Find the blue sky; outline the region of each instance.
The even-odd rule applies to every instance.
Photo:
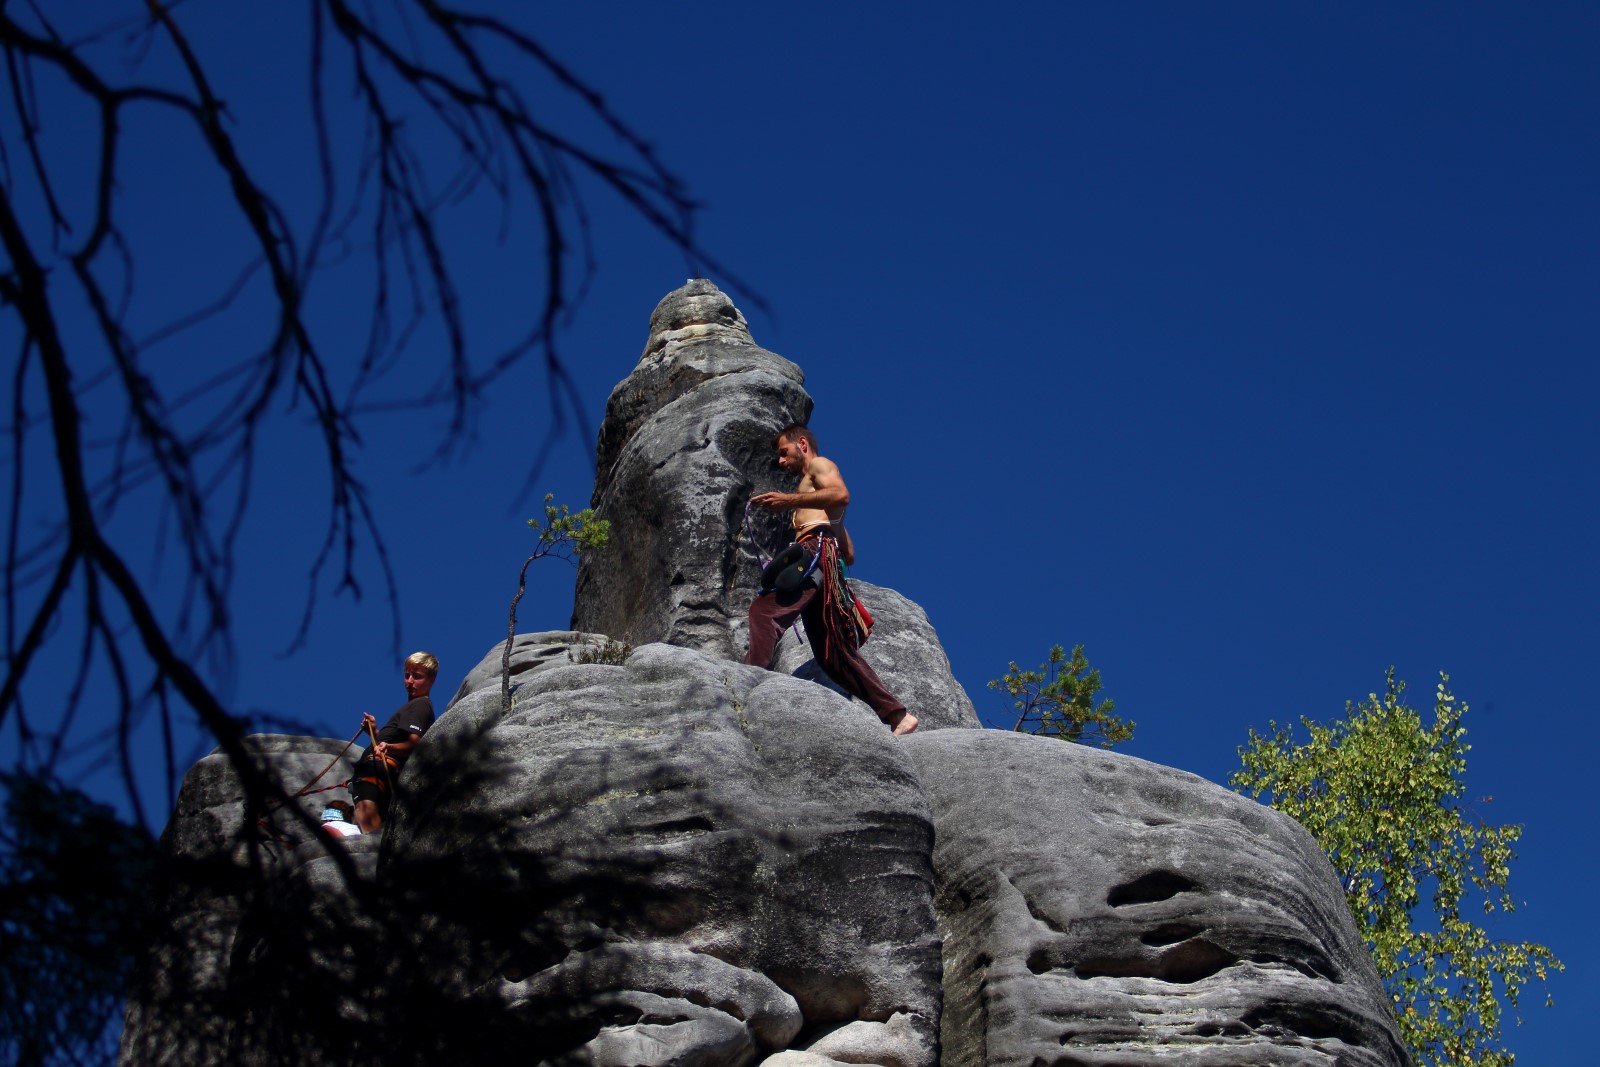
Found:
[[[801,364],[817,408],[811,424],[851,485],[859,577],[900,591],[925,607],[976,705],[1000,723],[1007,705],[984,687],[1014,659],[1036,665],[1052,643],[1082,643],[1138,735],[1123,751],[1224,782],[1249,729],[1306,715],[1326,719],[1380,686],[1391,663],[1426,708],[1440,670],[1471,709],[1469,791],[1482,818],[1527,826],[1511,884],[1524,908],[1491,924],[1496,936],[1545,942],[1568,964],[1547,1010],[1534,989],[1507,1041],[1525,1064],[1576,1064],[1583,1006],[1600,995],[1595,936],[1570,920],[1590,903],[1574,862],[1594,846],[1586,784],[1596,708],[1587,676],[1600,630],[1594,418],[1600,261],[1599,9],[1586,5],[1122,5],[930,4],[801,11],[762,5],[540,5],[527,25],[658,149],[703,205],[699,238],[771,308],[737,297],[758,343]],[[567,432],[528,495],[519,495],[550,416],[543,378],[530,366],[497,388],[455,460],[427,463],[445,415],[427,410],[374,416],[358,459],[399,577],[401,646],[436,651],[446,692],[499,638],[540,495],[587,501],[593,438]],[[284,656],[325,512],[325,491],[292,412],[261,470],[236,591],[237,666],[213,677],[239,706],[296,718],[337,736],[403,702],[383,598],[323,603],[306,648]],[[689,275],[681,257],[599,190],[588,190],[598,274],[561,341],[592,427],[643,347],[649,310]],[[271,11],[192,3],[178,10],[214,54],[246,148],[303,220],[305,130],[282,118],[291,30]],[[154,310],[212,276],[213,196],[171,146],[148,150],[121,192],[162,242],[165,285],[140,289]],[[444,209],[473,327],[490,343],[513,335],[539,290],[521,249],[496,243],[493,214],[468,203]],[[571,570],[548,561],[522,604],[520,629],[565,629],[571,610]],[[367,325],[359,286],[331,268],[313,311],[352,350]],[[175,374],[200,370],[230,338],[202,332],[170,347]],[[434,378],[405,370],[389,395],[427,392]],[[157,146],[166,131],[155,122],[132,131]],[[92,745],[79,768],[97,781]]]

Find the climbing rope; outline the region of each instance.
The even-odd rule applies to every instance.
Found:
[[[836,639],[845,641],[853,648],[859,648],[866,642],[873,624],[871,617],[854,593],[849,581],[845,563],[839,558],[837,540],[830,536],[820,536],[817,556],[821,563],[821,594],[824,598],[825,644]]]
[[[839,557],[837,540],[832,534],[815,533],[816,551],[808,551],[811,557],[801,577],[801,581],[820,571],[819,590],[824,599],[824,649],[834,640],[844,640],[853,648],[859,648],[866,642],[874,622],[866,608],[855,595],[849,582],[848,569]],[[751,516],[751,504],[747,502],[744,509],[743,530],[764,573],[774,562],[775,557],[767,555],[756,537]],[[791,542],[789,548],[802,547],[809,537],[803,537],[800,542]],[[799,642],[798,620],[790,628]]]
[[[764,571],[773,558],[765,553],[756,538],[751,517],[751,504],[747,501],[744,507],[743,528],[762,570]]]
[[[296,799],[348,786],[349,780],[313,789],[312,787],[338,763],[361,736],[364,730],[376,739],[371,728],[364,721],[362,725],[340,751],[314,776],[291,796]],[[267,811],[256,818],[257,828],[269,837],[284,845],[291,846],[295,843],[280,833],[269,821],[274,813],[285,801],[273,800],[268,803]],[[385,763],[386,776],[388,770]]]
[[[390,762],[388,756],[377,754],[376,749],[378,741],[374,725],[364,721],[364,725],[372,739],[372,745],[368,748],[374,760],[382,766],[387,787],[386,793],[391,799],[394,795],[394,783],[390,771]]]
[[[333,759],[293,796],[300,797],[338,787],[337,785],[312,790],[311,787],[339,762],[350,748],[361,735],[362,728],[359,728],[353,736]],[[348,779],[346,782],[341,784],[348,784]]]

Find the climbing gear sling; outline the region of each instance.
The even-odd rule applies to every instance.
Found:
[[[860,648],[869,637],[875,620],[854,593],[845,564],[838,556],[838,541],[832,531],[818,526],[810,528],[774,557],[768,557],[756,539],[751,518],[751,506],[747,501],[744,511],[744,529],[762,569],[761,590],[788,593],[796,592],[809,580],[815,582],[823,599],[825,629],[824,643],[843,639],[853,648]]]

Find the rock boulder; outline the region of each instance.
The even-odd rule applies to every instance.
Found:
[[[746,503],[753,493],[780,489],[771,440],[778,429],[809,417],[813,403],[803,388],[803,374],[793,362],[756,346],[738,309],[710,281],[694,280],[664,298],[651,316],[649,341],[634,371],[612,391],[599,437],[593,507],[612,527],[608,550],[585,555],[580,562],[572,628],[606,634],[635,645],[664,641],[726,659],[743,658],[746,599],[759,580],[759,566],[740,532]],[[760,533],[770,542],[776,537],[776,523],[762,517]]]
[[[1378,979],[1328,862],[1307,832],[1287,817],[1193,775],[1129,757],[1045,738],[994,731],[948,731],[906,738],[905,751],[918,769],[936,826],[935,870],[944,959],[943,1064],[947,1067],[1036,1064],[1109,1065],[1153,1063],[1188,1065],[1280,1064],[1369,1067],[1407,1062]]]
[[[307,862],[329,857],[329,849],[315,838],[315,823],[327,794],[313,794],[295,801],[305,820],[296,819],[290,809],[250,810],[239,774],[219,748],[188,770],[162,841],[166,872],[165,890],[155,898],[160,934],[146,950],[128,998],[119,1062],[131,1064],[208,1064],[269,1062],[255,1056],[260,1019],[248,1014],[269,1008],[280,983],[252,984],[263,975],[255,964],[271,940],[280,940],[279,949],[308,952],[312,942],[292,935],[312,928],[303,909],[293,908],[289,927],[277,928],[285,873]],[[295,793],[326,769],[319,785],[347,780],[358,752],[333,739],[256,734],[245,739],[251,758],[289,793]],[[353,842],[348,852],[355,877],[371,876],[377,861],[376,840]],[[325,863],[317,874],[329,874]]]
[[[450,917],[426,924],[425,952],[456,969],[429,1018],[462,1009],[450,991],[473,1001],[472,1018],[490,1018],[499,1048],[536,1047],[551,1007],[592,1012],[596,1031],[583,1042],[594,1062],[747,1062],[855,1024],[839,1047],[893,1047],[905,1067],[932,1067],[939,1005],[939,953],[932,908],[931,827],[921,787],[904,751],[872,715],[816,684],[657,643],[635,650],[624,665],[578,664],[548,668],[528,678],[505,714],[492,687],[462,699],[431,730],[407,767],[407,804],[391,824],[382,873],[392,881],[447,869]],[[500,926],[513,915],[524,919],[492,941],[479,922]],[[647,1048],[676,1049],[668,1059],[627,1059]]]
[[[972,729],[978,722],[922,609],[892,590],[857,583],[878,624],[863,654],[927,727],[895,739],[866,707],[837,693],[795,637],[784,638],[775,671],[740,664],[757,563],[739,531],[750,494],[780,486],[771,437],[811,409],[797,366],[754,345],[742,314],[703,280],[672,293],[656,308],[644,357],[612,395],[600,434],[595,506],[612,524],[612,548],[582,559],[572,632],[518,635],[512,643],[513,705],[501,706],[501,645],[490,650],[409,760],[385,831],[341,844],[292,840],[294,819],[256,827],[228,762],[216,753],[191,770],[164,839],[174,875],[160,902],[168,921],[129,997],[123,1065],[531,1062],[567,1067],[935,1067],[1322,1065],[1400,1067],[1407,1063],[1388,1005],[1328,863],[1302,828],[1270,810],[1184,772],[1056,740]],[[262,737],[252,750],[292,791],[337,751],[340,742]],[[770,515],[756,533],[769,546],[782,534]]]
[[[919,729],[978,728],[980,724],[973,705],[964,688],[954,678],[946,653],[925,612],[918,605],[891,589],[852,578],[857,594],[875,618],[874,632],[862,649],[862,655],[892,692],[920,719]],[[783,634],[778,646],[775,669],[823,685],[851,700],[822,670],[814,660],[802,623]],[[873,714],[864,702],[854,701],[863,714]]]
[[[585,554],[580,561],[572,626],[637,645],[657,641],[692,648],[722,659],[741,660],[748,644],[746,611],[759,586],[760,567],[751,538],[773,553],[790,539],[783,517],[756,510],[747,516],[746,503],[754,493],[795,488],[774,462],[774,434],[789,424],[806,421],[813,407],[797,365],[754,344],[742,314],[716,286],[701,278],[664,297],[651,316],[649,340],[635,370],[613,390],[599,436],[594,508],[611,526],[611,544],[604,552]],[[857,582],[863,598],[880,623],[864,654],[890,688],[930,728],[979,726],[970,699],[955,678],[933,627],[919,607],[897,593]],[[806,646],[786,637],[778,668],[827,684]]]

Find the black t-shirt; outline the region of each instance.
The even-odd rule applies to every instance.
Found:
[[[411,700],[396,711],[377,734],[377,741],[388,743],[409,741],[412,734],[423,735],[436,719],[430,697],[424,696]],[[409,754],[394,753],[395,757],[402,763]]]

